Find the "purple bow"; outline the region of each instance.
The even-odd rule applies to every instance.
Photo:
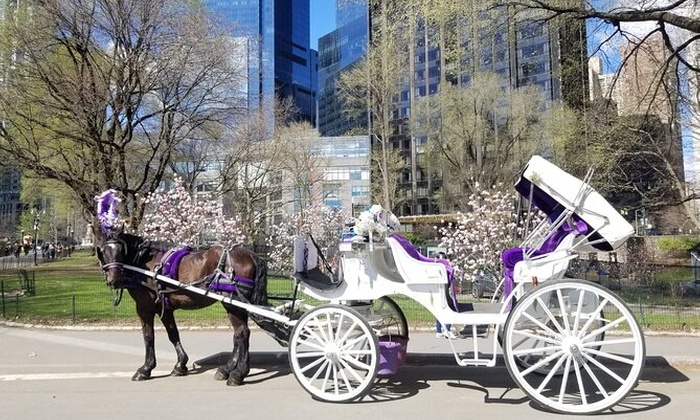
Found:
[[[95,197],[95,199],[98,203],[97,208],[97,217],[100,222],[102,229],[105,233],[110,231],[114,226],[118,218],[118,214],[117,207],[121,201],[116,195],[117,191],[110,189]]]

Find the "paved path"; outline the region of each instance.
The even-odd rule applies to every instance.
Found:
[[[143,345],[140,332],[132,329],[117,331],[8,327],[6,323],[0,331],[0,420],[49,419],[91,420],[156,418],[168,420],[233,417],[237,418],[327,420],[375,418],[427,419],[436,418],[503,418],[516,416],[520,420],[539,420],[561,416],[540,411],[515,385],[501,361],[495,368],[456,367],[448,341],[428,332],[412,332],[408,362],[394,377],[380,380],[363,402],[350,404],[331,404],[315,401],[301,389],[289,371],[286,351],[264,333],[257,331],[252,334],[251,344],[253,368],[243,387],[231,388],[213,380],[214,359],[231,349],[231,330],[182,330],[183,342],[195,367],[189,376],[182,378],[167,377],[176,356],[162,329],[157,331],[156,346],[159,364],[154,373],[154,379],[138,384],[128,380],[143,360]],[[697,397],[700,389],[700,337],[647,335],[649,362],[638,387],[614,410],[618,413],[633,413],[635,419],[693,419],[697,417]],[[619,418],[616,414],[607,414],[601,417]]]

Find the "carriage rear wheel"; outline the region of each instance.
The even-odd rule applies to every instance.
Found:
[[[302,387],[316,399],[332,402],[346,402],[355,400],[364,396],[373,384],[378,372],[379,362],[378,339],[369,323],[354,309],[340,305],[322,305],[307,312],[300,318],[291,334],[289,350],[289,359],[292,372]]]
[[[408,324],[405,316],[401,309],[394,300],[387,296],[384,296],[373,301],[371,311],[367,318],[368,321],[379,337],[402,337],[407,339],[409,336]]]
[[[645,354],[644,337],[632,313],[622,300],[606,288],[587,281],[565,279],[545,283],[531,290],[520,299],[511,312],[504,328],[503,348],[506,365],[515,382],[536,403],[555,412],[585,414],[601,412],[617,404],[637,385],[644,362]],[[522,363],[525,358],[529,363]]]

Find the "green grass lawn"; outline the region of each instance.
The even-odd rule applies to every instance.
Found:
[[[35,278],[36,295],[14,296],[11,291],[16,290],[19,283],[16,271],[0,272],[0,279],[5,285],[6,295],[3,300],[3,314],[5,319],[31,323],[54,324],[79,324],[100,325],[104,324],[139,325],[133,302],[126,293],[118,306],[113,305],[114,295],[105,284],[97,259],[86,251],[79,251],[70,257],[50,262],[43,262],[36,266],[25,267]],[[648,290],[642,293],[624,288],[616,292],[626,301],[644,327],[650,329],[683,330],[700,328],[700,318],[693,309],[700,302],[698,298],[679,298]],[[228,326],[225,311],[219,303],[206,308],[192,311],[177,311],[176,318],[181,325],[213,326]],[[404,312],[411,328],[425,327],[430,329],[434,324],[434,319],[427,309],[406,296],[392,296]],[[291,297],[293,292],[293,282],[290,278],[270,276],[268,280],[268,292],[271,296]],[[666,278],[668,282],[688,276],[688,270],[661,270],[656,278]],[[470,301],[470,295],[460,295],[460,301]],[[314,305],[319,303],[300,295],[308,303]]]

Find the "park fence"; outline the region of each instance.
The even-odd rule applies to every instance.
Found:
[[[52,290],[42,289],[42,282],[33,271],[21,269],[10,273],[5,272],[0,275],[0,312],[2,319],[32,324],[65,325],[107,325],[136,326],[140,325],[133,302],[126,291],[117,305],[118,296],[100,281],[78,281],[58,287],[52,285]],[[700,331],[700,298],[680,298],[672,292],[652,287],[640,287],[619,283],[609,287],[625,301],[635,315],[642,329],[675,332]],[[228,325],[225,311],[219,303],[206,308],[192,311],[178,311],[176,317],[180,325],[195,327],[215,327]],[[410,327],[416,329],[426,329],[434,327],[434,318],[427,309],[411,299],[396,295],[395,299],[407,317]],[[292,279],[270,277],[268,290],[270,297],[289,298],[293,291]],[[478,301],[472,295],[471,284],[464,284],[457,298],[464,302]],[[318,304],[307,299],[305,303]]]

